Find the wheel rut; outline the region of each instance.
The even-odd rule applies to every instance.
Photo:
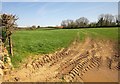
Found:
[[[94,72],[98,74],[96,75],[99,75],[98,72],[104,74],[105,71],[107,73],[114,72],[116,73],[111,73],[111,75],[115,75],[117,79],[118,73],[117,75],[118,67],[118,61],[115,60],[115,57],[119,57],[116,52],[116,50],[113,50],[113,49],[115,45],[109,41],[100,41],[94,40],[88,37],[88,38],[85,39],[85,41],[80,43],[80,42],[76,40],[67,48],[63,48],[60,50],[52,54],[47,54],[34,59],[33,59],[24,65],[24,67],[23,67],[18,70],[14,70],[10,73],[12,74],[7,75],[4,77],[4,81],[18,82],[89,82],[89,76],[94,76],[94,77],[90,79],[94,81],[92,82],[97,82],[97,80],[94,80],[95,75]],[[103,75],[105,76],[103,77],[107,79],[103,81],[110,81],[114,82],[118,80],[115,79],[114,81],[113,78],[109,76],[109,80],[108,79],[107,80],[108,76]],[[98,81],[102,81],[102,79],[102,77],[101,76],[101,80]],[[106,67],[106,69],[104,68],[102,67]],[[18,80],[15,79],[17,78]],[[112,59],[112,63],[111,61]],[[102,71],[103,69],[104,71]]]

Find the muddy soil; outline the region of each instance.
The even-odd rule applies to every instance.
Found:
[[[68,48],[64,48],[59,51],[56,51],[56,52],[52,54],[48,54],[41,56],[38,55],[37,57],[33,59],[33,58],[28,59],[27,63],[24,64],[21,68],[11,71],[11,73],[5,75],[4,77],[4,81],[17,82],[118,82],[118,56],[117,43],[109,40],[94,40],[90,38],[86,38],[84,42],[78,42],[77,40],[72,43]]]

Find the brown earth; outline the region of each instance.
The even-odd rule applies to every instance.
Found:
[[[109,40],[94,40],[90,38],[86,38],[84,42],[78,42],[77,40],[72,43],[68,48],[64,48],[59,51],[56,51],[56,52],[52,54],[48,54],[43,56],[35,56],[35,58],[30,57],[27,61],[21,68],[13,70],[9,75],[5,75],[4,77],[4,81],[17,82],[118,82],[118,56],[119,58],[117,51],[117,43]]]

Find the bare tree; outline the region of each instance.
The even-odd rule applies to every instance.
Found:
[[[114,22],[114,16],[110,14],[106,14],[104,17],[106,18],[104,18],[107,26],[111,26],[112,22]]]
[[[69,29],[70,28],[74,27],[74,21],[69,19],[67,21]]]
[[[99,14],[98,22],[98,26],[112,26],[113,24],[114,22],[115,24],[115,19],[113,15],[111,14],[101,14],[100,16]]]
[[[87,26],[89,22],[89,20],[87,18],[83,17],[82,17],[76,20],[76,22],[77,26],[80,27],[87,27]]]
[[[67,20],[63,20],[61,23],[61,26],[66,27],[68,26]]]
[[[1,15],[0,22],[1,22],[1,25],[3,29],[2,29],[2,33],[4,33],[2,34],[2,38],[4,38],[3,41],[5,43],[7,40],[9,45],[9,50],[11,55],[13,56],[13,51],[12,51],[12,39],[11,39],[11,35],[12,35],[13,31],[15,28],[18,28],[16,27],[17,25],[16,25],[16,20],[19,19],[16,17],[16,15],[11,15],[11,14],[3,14]],[[4,35],[4,36],[3,36]]]
[[[34,24],[31,28],[33,30],[37,28]]]
[[[104,14],[101,14],[100,16],[99,14],[98,21],[97,25],[100,26],[104,26],[105,24],[104,18]]]
[[[72,20],[71,19],[70,26],[72,28],[76,28],[77,27],[76,23]]]
[[[119,21],[120,15],[116,15],[114,16],[116,25],[119,26],[120,24],[120,19]]]
[[[75,24],[73,20],[67,19],[68,20],[63,20],[61,24],[61,26],[70,28],[75,27]]]

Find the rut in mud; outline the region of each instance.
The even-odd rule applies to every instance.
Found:
[[[117,82],[118,80],[118,59],[117,46],[115,42],[106,40],[94,40],[90,38],[86,38],[84,42],[81,43],[77,41],[77,40],[72,43],[68,48],[64,48],[52,54],[48,54],[31,60],[18,70],[16,70],[12,71],[9,75],[5,75],[4,77],[4,81],[25,82],[91,82],[89,81],[96,82]]]

